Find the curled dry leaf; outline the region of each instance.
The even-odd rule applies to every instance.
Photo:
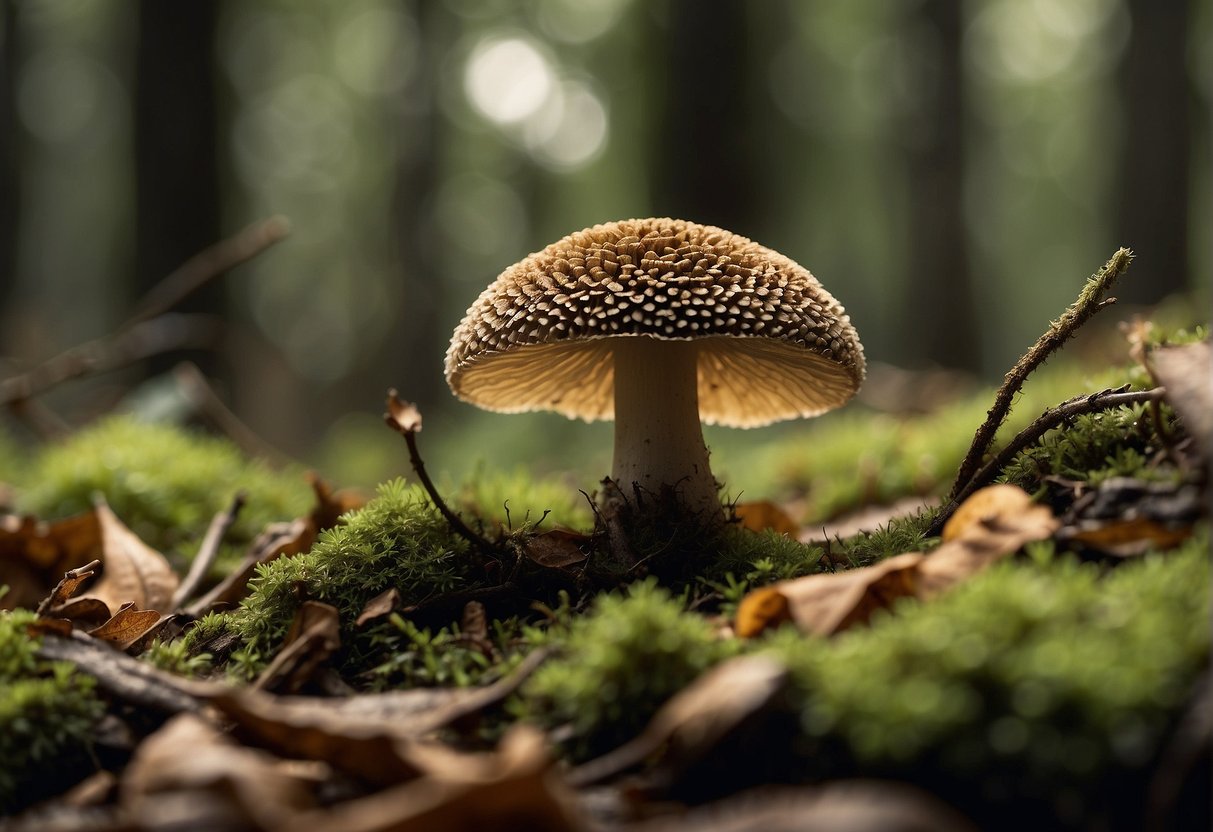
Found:
[[[588,558],[582,547],[590,542],[591,536],[564,529],[554,529],[529,538],[523,548],[528,558],[538,565],[547,568],[559,569],[583,562]]]
[[[96,557],[100,549],[100,533],[95,513],[90,512],[53,522],[41,522],[30,516],[0,515],[0,585],[9,586],[9,592],[0,599],[0,608],[36,607],[65,572]]]
[[[756,501],[745,503],[737,503],[732,510],[740,522],[741,527],[757,533],[769,530],[795,538],[800,530],[798,525],[783,508],[770,501]]]
[[[49,596],[40,603],[37,608],[37,615],[42,616],[48,614],[50,610],[61,607],[73,597],[84,582],[96,574],[96,570],[101,564],[100,560],[94,560],[85,565],[74,569],[68,570]]]
[[[180,580],[163,555],[146,544],[119,520],[100,497],[95,512],[101,535],[103,570],[102,576],[88,595],[103,600],[112,610],[130,602],[140,609],[166,613],[171,612],[172,600]]]
[[[582,765],[569,774],[568,783],[580,787],[610,779],[663,751],[659,767],[685,769],[713,754],[728,734],[768,706],[786,687],[788,676],[786,668],[773,658],[759,655],[731,659],[706,672],[663,705],[638,737],[603,756]]]
[[[370,622],[386,617],[403,606],[402,598],[398,590],[393,587],[381,593],[368,601],[355,621],[355,627],[362,627]]]
[[[138,610],[132,602],[121,606],[118,610],[108,621],[89,631],[89,635],[113,645],[119,649],[124,650],[142,640],[151,630],[158,629],[167,617],[153,610]]]
[[[977,827],[953,809],[926,792],[890,781],[843,780],[812,787],[769,787],[753,789],[732,797],[696,808],[683,815],[657,819],[628,827],[629,832],[804,832],[808,830],[830,830],[834,832],[977,832]]]
[[[538,832],[568,832],[588,828],[571,807],[571,797],[552,769],[542,734],[530,726],[520,725],[508,731],[495,753],[466,754],[436,746],[414,749],[423,776],[404,784],[301,817],[297,828],[320,832],[456,832],[480,829],[523,829]]]
[[[301,776],[297,767],[260,751],[239,746],[196,715],[184,714],[172,719],[139,746],[120,783],[120,801],[126,815],[141,829],[189,828],[194,829],[269,830],[287,826],[299,813],[315,805],[311,796],[315,778]]]
[[[867,567],[835,573],[813,575],[755,590],[742,599],[734,627],[740,637],[752,637],[789,619],[803,632],[826,636],[868,621],[876,611],[890,607],[899,597],[929,598],[967,579],[994,562],[1020,549],[1026,543],[1051,537],[1060,525],[1047,506],[1035,505],[1028,494],[1011,485],[995,485],[979,491],[963,503],[944,528],[944,543],[929,555],[915,552],[898,555]]]
[[[302,603],[295,615],[279,653],[254,683],[253,687],[262,690],[276,690],[289,693],[297,691],[314,677],[316,673],[341,646],[339,611],[329,604],[310,600]]]

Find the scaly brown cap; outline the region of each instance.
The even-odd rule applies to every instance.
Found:
[[[613,358],[609,339],[625,336],[698,342],[698,390],[700,414],[703,422],[748,428],[784,419],[816,415],[844,404],[863,382],[865,364],[861,343],[843,308],[807,270],[785,256],[725,230],[667,217],[604,223],[570,235],[505,270],[477,299],[455,331],[446,357],[446,378],[455,395],[480,407],[501,412],[548,410],[588,420],[613,418]]]

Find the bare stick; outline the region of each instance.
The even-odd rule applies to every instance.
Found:
[[[246,500],[245,492],[238,492],[227,510],[216,515],[213,519],[186,576],[180,585],[172,601],[172,608],[177,609],[193,595],[216,559],[224,537],[234,523]]]
[[[1076,300],[1057,321],[1053,322],[1049,328],[1007,374],[983,423],[976,432],[971,445],[959,469],[949,497],[953,501],[971,480],[1010,410],[1015,396],[1030,373],[1066,342],[1076,331],[1101,309],[1115,302],[1115,298],[1104,297],[1113,284],[1127,269],[1133,258],[1132,252],[1122,246],[1100,271],[1090,277]]]
[[[956,493],[934,520],[926,532],[929,537],[939,534],[943,526],[963,501],[982,486],[991,482],[1004,467],[1020,452],[1037,441],[1047,432],[1064,424],[1078,415],[1106,410],[1125,405],[1156,402],[1162,399],[1165,389],[1157,387],[1146,391],[1128,391],[1124,388],[1109,389],[1070,399],[1047,410],[1030,425],[1014,437],[1005,447],[970,478],[967,484]]]
[[[290,461],[287,456],[273,447],[250,428],[225,404],[201,370],[191,362],[183,362],[174,368],[174,378],[178,387],[198,412],[208,420],[247,454],[265,459],[274,466],[283,467]]]
[[[151,356],[173,350],[211,347],[217,341],[222,323],[213,316],[185,314],[167,314],[137,324],[121,331],[74,347],[20,374],[0,381],[0,405],[11,407],[66,381],[87,375],[114,370]]]
[[[409,450],[410,462],[418,478],[435,506],[455,532],[470,542],[482,553],[496,555],[497,547],[466,525],[459,516],[450,510],[440,496],[427,473],[417,448],[415,436],[422,426],[421,414],[414,405],[399,399],[395,390],[389,390],[387,402],[388,412],[384,417],[386,424],[404,437]]]
[[[290,223],[284,216],[276,215],[255,222],[234,235],[210,246],[192,257],[159,282],[136,304],[136,311],[119,329],[124,329],[167,312],[188,296],[214,278],[255,257],[287,236],[290,231]]]

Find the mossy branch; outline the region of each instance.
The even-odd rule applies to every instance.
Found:
[[[957,476],[948,498],[953,502],[973,479],[999,428],[1009,413],[1015,396],[1029,375],[1052,354],[1056,351],[1083,325],[1101,309],[1116,302],[1116,298],[1104,298],[1114,283],[1128,268],[1134,256],[1129,249],[1121,247],[1100,270],[1089,278],[1075,302],[1049,328],[1006,375],[985,420],[975,434],[971,445],[958,470]]]
[[[1003,468],[1011,462],[1016,455],[1039,440],[1045,433],[1066,423],[1077,416],[1127,405],[1161,401],[1165,390],[1159,387],[1144,391],[1128,391],[1126,387],[1105,390],[1069,399],[1047,410],[1030,425],[1018,434],[995,456],[975,473],[964,486],[953,496],[935,518],[926,533],[929,537],[938,535],[944,525],[961,503],[977,490],[992,481]]]

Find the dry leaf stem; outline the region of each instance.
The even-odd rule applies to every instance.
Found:
[[[223,539],[236,520],[246,500],[245,492],[238,492],[227,509],[214,517],[204,537],[188,572],[174,596],[171,608],[177,609],[191,598],[215,561],[220,549]]]
[[[990,482],[1020,452],[1037,441],[1047,432],[1068,422],[1079,415],[1106,410],[1125,405],[1156,402],[1162,399],[1165,389],[1160,387],[1144,391],[1128,391],[1125,387],[1105,390],[1069,399],[1047,410],[1031,424],[1017,435],[989,461],[970,477],[967,483],[953,496],[939,513],[926,532],[928,536],[936,536],[961,503],[977,490]]]
[[[447,521],[453,531],[467,540],[483,554],[496,556],[499,548],[466,525],[462,519],[449,508],[441,497],[429,476],[418,450],[415,437],[421,426],[421,415],[415,406],[400,399],[395,390],[389,390],[387,405],[389,410],[384,419],[387,425],[404,437],[407,444],[411,466],[434,505]]]
[[[1127,269],[1134,256],[1129,249],[1121,247],[1100,270],[1089,278],[1075,302],[1049,328],[1006,375],[985,420],[975,434],[971,445],[958,470],[957,476],[949,496],[950,502],[956,503],[975,475],[999,428],[1010,411],[1014,398],[1031,372],[1062,346],[1079,328],[1105,306],[1115,303],[1116,298],[1104,298],[1114,283]]]

